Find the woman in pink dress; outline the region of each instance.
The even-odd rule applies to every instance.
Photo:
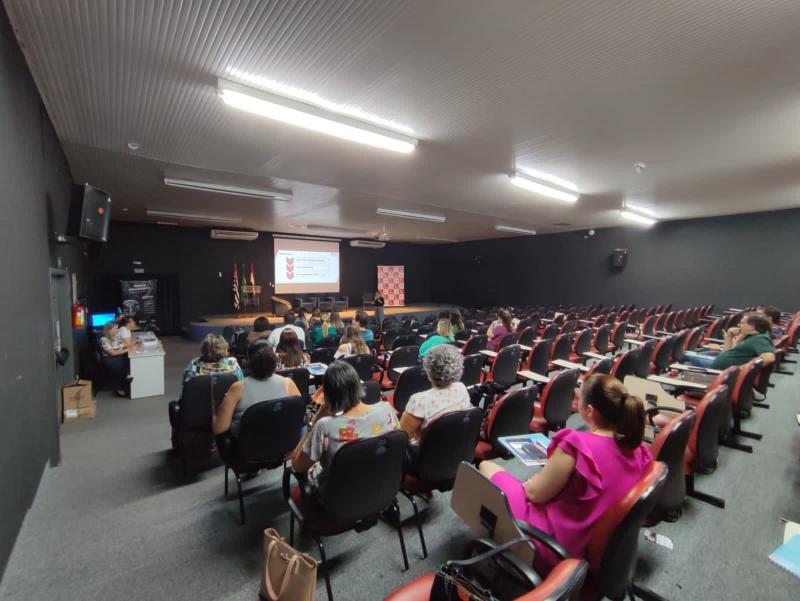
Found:
[[[565,428],[555,434],[548,449],[548,461],[540,471],[523,483],[492,462],[484,461],[479,466],[481,473],[505,492],[514,516],[553,536],[574,557],[584,557],[593,527],[602,515],[637,483],[652,460],[650,452],[643,444],[645,414],[642,400],[629,395],[621,382],[609,375],[593,375],[585,381],[580,392],[580,416],[591,429],[587,433]],[[536,568],[546,573],[557,561],[556,556],[543,546],[537,544]]]

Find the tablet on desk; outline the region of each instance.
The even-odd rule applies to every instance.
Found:
[[[327,369],[327,365],[323,363],[309,363],[306,367],[309,372],[312,376],[320,376],[324,374]]]
[[[547,460],[547,449],[550,444],[550,440],[546,435],[539,433],[533,433],[520,435],[501,437],[497,440],[525,465],[530,467],[537,466],[543,466]]]

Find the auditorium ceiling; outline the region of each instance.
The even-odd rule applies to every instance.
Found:
[[[217,223],[180,220],[181,225],[233,227],[362,238],[384,227],[393,241],[468,240],[510,236],[494,229],[499,223],[543,233],[624,225],[619,210],[623,202],[647,208],[666,221],[800,206],[800,2],[789,0],[324,0],[241,1],[3,0],[77,182],[89,182],[111,193],[114,219],[149,222],[153,210],[225,217]],[[258,87],[266,81],[390,122],[418,140],[415,151],[403,154],[356,144],[259,117],[225,105],[218,94],[218,78]],[[508,175],[516,169],[534,169],[573,182],[581,195],[576,204],[563,203],[511,185]],[[292,192],[287,202],[166,187],[164,176]],[[445,216],[444,224],[375,215],[378,207]]]

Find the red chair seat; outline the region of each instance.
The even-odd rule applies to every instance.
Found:
[[[428,601],[430,596],[435,577],[435,573],[430,573],[422,576],[409,583],[401,588],[394,591],[383,600],[385,601]]]
[[[488,441],[479,440],[475,448],[474,456],[475,460],[479,461],[493,458],[497,456],[497,454],[494,449],[492,445]]]
[[[296,485],[291,492],[291,499],[303,517],[303,519],[313,531],[321,536],[327,536],[334,535],[346,532],[352,528],[353,524],[336,522],[326,515],[323,507],[314,500],[304,496],[299,485]]]

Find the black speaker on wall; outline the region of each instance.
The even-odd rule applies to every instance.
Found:
[[[617,269],[622,269],[626,266],[628,254],[628,249],[613,249],[611,256],[611,266]]]
[[[74,186],[70,213],[69,234],[88,240],[100,242],[107,242],[111,211],[111,199],[107,193],[89,184],[81,186]]]

